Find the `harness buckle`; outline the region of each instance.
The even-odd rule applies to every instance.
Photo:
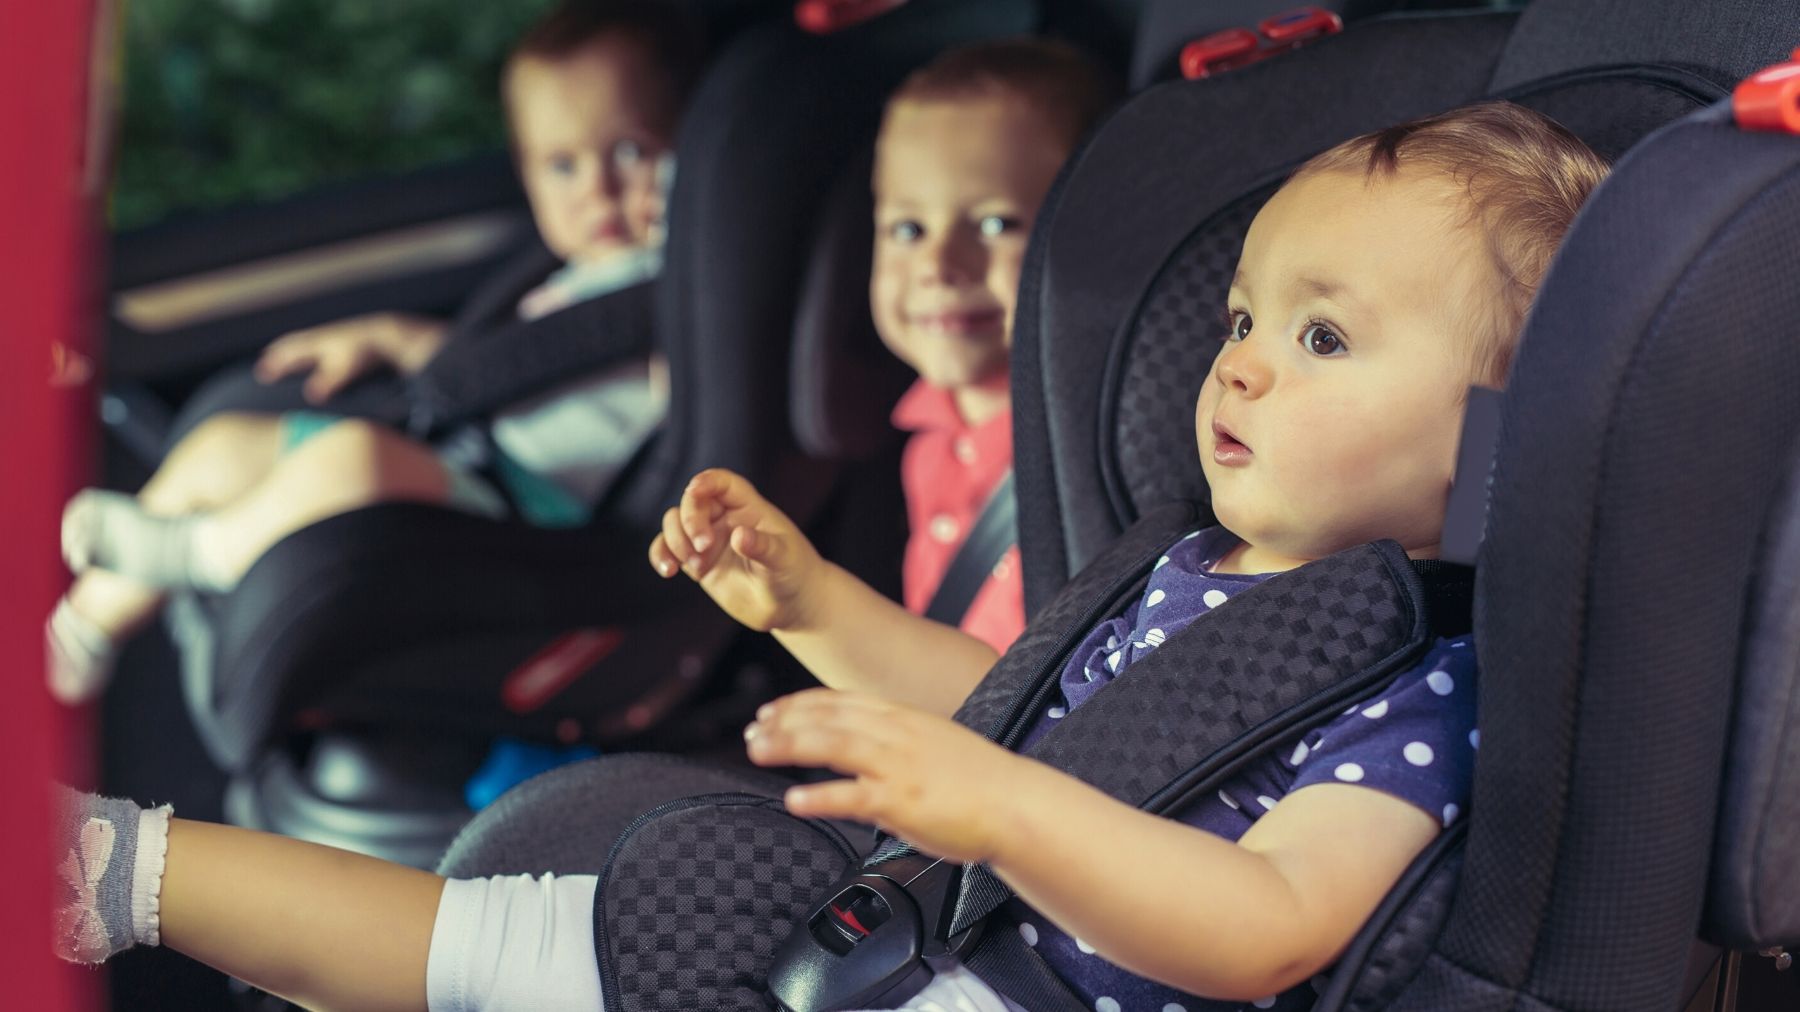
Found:
[[[962,873],[961,865],[914,853],[848,874],[799,920],[775,954],[768,976],[770,993],[785,1012],[817,1012],[897,1006],[924,989],[943,962],[960,957],[979,938],[979,924],[952,937],[948,935]]]

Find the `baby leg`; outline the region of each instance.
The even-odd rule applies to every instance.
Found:
[[[121,644],[160,610],[165,590],[103,569],[84,568],[66,596],[60,600],[47,625],[50,688],[57,697],[73,704],[97,694],[109,678]],[[279,416],[224,412],[200,424],[176,445],[138,496],[137,503],[147,514],[169,516],[215,508],[236,499],[265,475],[280,451],[281,423]],[[65,541],[65,556],[73,559],[90,553],[86,546]],[[77,525],[69,533],[78,541],[86,535]]]
[[[80,531],[70,539],[88,547],[87,562],[154,586],[221,591],[232,589],[256,558],[289,534],[331,516],[384,501],[444,502],[449,485],[444,469],[431,449],[381,426],[358,420],[341,420],[275,462],[263,479],[226,505],[209,512],[174,517],[153,515],[128,498],[90,490],[72,504],[64,522]]]
[[[258,986],[315,1008],[424,1009],[426,963],[443,880],[432,874],[340,850],[253,831],[170,818],[167,807],[146,813],[128,800],[98,798],[59,787],[56,815],[59,895],[56,949],[65,958],[93,963],[134,944],[164,944]]]

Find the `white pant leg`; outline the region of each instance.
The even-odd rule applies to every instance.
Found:
[[[427,966],[427,997],[429,1012],[523,1012],[549,1009],[604,1012],[592,930],[597,875],[545,876],[536,880],[527,875],[447,881],[434,925]]]

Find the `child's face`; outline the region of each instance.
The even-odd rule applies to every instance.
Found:
[[[1359,171],[1306,174],[1279,191],[1257,216],[1249,232],[1228,302],[1231,333],[1199,396],[1195,417],[1200,455],[1219,521],[1271,560],[1297,564],[1378,538],[1394,538],[1416,556],[1436,555],[1459,435],[1463,395],[1473,378],[1470,349],[1481,308],[1491,305],[1499,284],[1478,229],[1466,223],[1458,189],[1442,176],[1403,167],[1397,176],[1366,180]]]
[[[603,258],[643,242],[661,210],[655,167],[656,159],[670,146],[666,129],[658,121],[660,75],[641,48],[628,39],[603,37],[564,58],[552,61],[527,56],[515,62],[507,82],[509,112],[521,174],[538,230],[548,248],[565,260],[589,261]]]
[[[874,177],[876,232],[870,293],[874,323],[885,344],[927,382],[944,390],[1005,381],[1021,263],[1033,219],[1067,151],[1067,143],[1051,123],[1016,99],[997,96],[967,102],[903,101],[889,111],[879,140]]]

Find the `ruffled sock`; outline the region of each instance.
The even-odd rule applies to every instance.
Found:
[[[107,798],[56,785],[53,803],[56,905],[53,946],[60,957],[73,962],[96,964],[136,944],[160,945],[160,893],[165,863],[171,806],[144,809],[128,799]]]

